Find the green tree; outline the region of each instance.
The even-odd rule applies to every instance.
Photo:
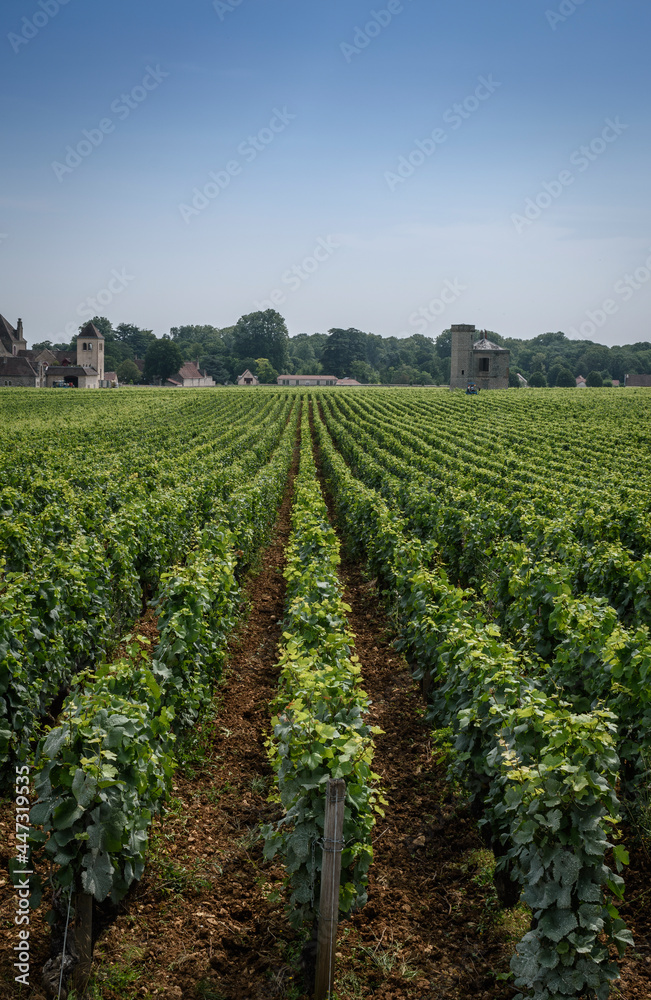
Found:
[[[134,361],[127,359],[119,364],[116,371],[120,383],[125,384],[139,384],[141,377],[141,373]]]
[[[276,384],[279,374],[270,363],[268,359],[264,358],[256,358],[257,376],[261,384]]]
[[[452,334],[451,329],[446,329],[436,338],[435,347],[437,353],[440,358],[444,358],[451,357],[451,344]]]
[[[379,373],[365,361],[356,361],[352,363],[350,371],[351,371],[350,377],[364,384],[375,383],[379,382]]]
[[[574,376],[569,368],[562,368],[557,374],[555,383],[557,387],[561,387],[576,388],[576,381]]]
[[[201,355],[201,368],[206,371],[208,375],[212,376],[216,383],[222,384],[230,381],[230,374],[228,368],[225,363],[222,355],[209,355]]]
[[[334,328],[329,331],[328,340],[324,347],[321,362],[324,374],[335,375],[340,378],[345,377],[352,377],[352,365],[358,361],[366,361],[366,347],[365,342],[366,336],[363,332],[353,328],[346,329]]]
[[[557,383],[557,378],[561,370],[563,370],[565,366],[561,363],[557,362],[551,366],[548,372],[547,379],[548,377],[548,385],[554,387]]]
[[[144,357],[149,346],[156,338],[151,330],[144,330],[132,324],[122,323],[115,328],[115,337],[117,341],[130,347],[134,353],[134,356],[140,358]]]
[[[183,361],[182,353],[177,345],[166,336],[161,339],[153,341],[149,346],[145,355],[144,378],[148,381],[158,381],[163,382],[178,372],[182,365]]]
[[[284,318],[275,310],[270,309],[242,316],[238,321],[233,332],[235,354],[240,358],[254,358],[263,357],[269,360],[270,364],[279,372],[285,372],[289,362],[289,336]]]
[[[530,386],[535,388],[538,387],[547,387],[547,380],[545,376],[542,372],[538,371],[534,371],[530,377],[528,381]]]
[[[609,367],[610,355],[610,349],[602,345],[594,344],[586,350],[581,359],[584,371],[599,371]]]
[[[589,373],[586,379],[586,385],[589,387],[603,387],[603,380],[601,375],[599,371],[593,370],[589,372]]]
[[[511,369],[509,372],[509,388],[520,388],[520,380],[519,380],[516,372]]]

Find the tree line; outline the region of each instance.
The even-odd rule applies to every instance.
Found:
[[[105,338],[105,370],[116,371],[121,383],[160,382],[174,376],[185,361],[193,361],[219,384],[233,384],[247,367],[264,384],[274,384],[279,374],[319,374],[353,378],[363,383],[404,384],[448,384],[450,376],[451,332],[447,329],[434,339],[417,333],[408,338],[386,337],[353,329],[334,328],[325,333],[301,333],[290,338],[284,318],[272,308],[242,316],[235,325],[221,328],[210,325],[188,325],[171,328],[169,334],[157,339],[153,332],[124,322],[114,327],[105,316],[92,319]],[[623,381],[626,374],[651,374],[651,342],[609,347],[587,340],[571,340],[562,332],[547,332],[529,340],[504,337],[493,331],[482,331],[482,335],[511,351],[511,385],[519,385],[518,373],[535,385],[572,385],[577,376],[589,377],[593,385],[615,380]],[[55,344],[45,341],[33,347],[67,351],[76,350],[76,344]],[[144,369],[136,364],[136,359],[144,360]]]

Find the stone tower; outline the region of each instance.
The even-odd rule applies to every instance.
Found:
[[[92,322],[88,322],[78,336],[77,341],[77,364],[85,369],[97,372],[100,380],[104,380],[104,337]]]
[[[465,389],[469,381],[474,381],[473,362],[473,346],[475,338],[476,329],[474,325],[467,325],[461,324],[452,326],[450,387]]]
[[[473,382],[478,389],[507,389],[509,384],[510,351],[488,340],[483,332],[477,333],[475,326],[465,325],[452,325],[450,388],[466,389],[469,382]]]

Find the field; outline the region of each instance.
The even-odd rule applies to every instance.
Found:
[[[310,997],[323,844],[324,787],[329,776],[347,781],[334,997],[447,998],[651,998],[650,840],[651,836],[651,397],[647,390],[512,390],[473,397],[438,389],[303,390],[262,388],[249,390],[149,390],[62,394],[13,390],[0,396],[4,442],[0,463],[0,760],[3,767],[0,997],[46,997],[78,975],[86,926],[96,938],[88,997],[192,997],[218,1000]],[[20,898],[8,871],[29,873],[29,986],[14,982]]]

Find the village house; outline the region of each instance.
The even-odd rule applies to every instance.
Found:
[[[450,389],[466,389],[469,383],[474,383],[478,389],[506,389],[509,385],[510,351],[497,345],[476,332],[475,325],[452,325],[451,330],[451,364]]]
[[[627,374],[625,377],[625,387],[651,387],[651,375]]]
[[[178,373],[164,383],[168,387],[214,387],[216,383],[212,377],[207,375],[205,371],[201,372],[196,364],[192,362],[185,362]]]
[[[237,379],[237,384],[241,386],[244,385],[259,385],[259,379],[249,371],[247,368]]]

